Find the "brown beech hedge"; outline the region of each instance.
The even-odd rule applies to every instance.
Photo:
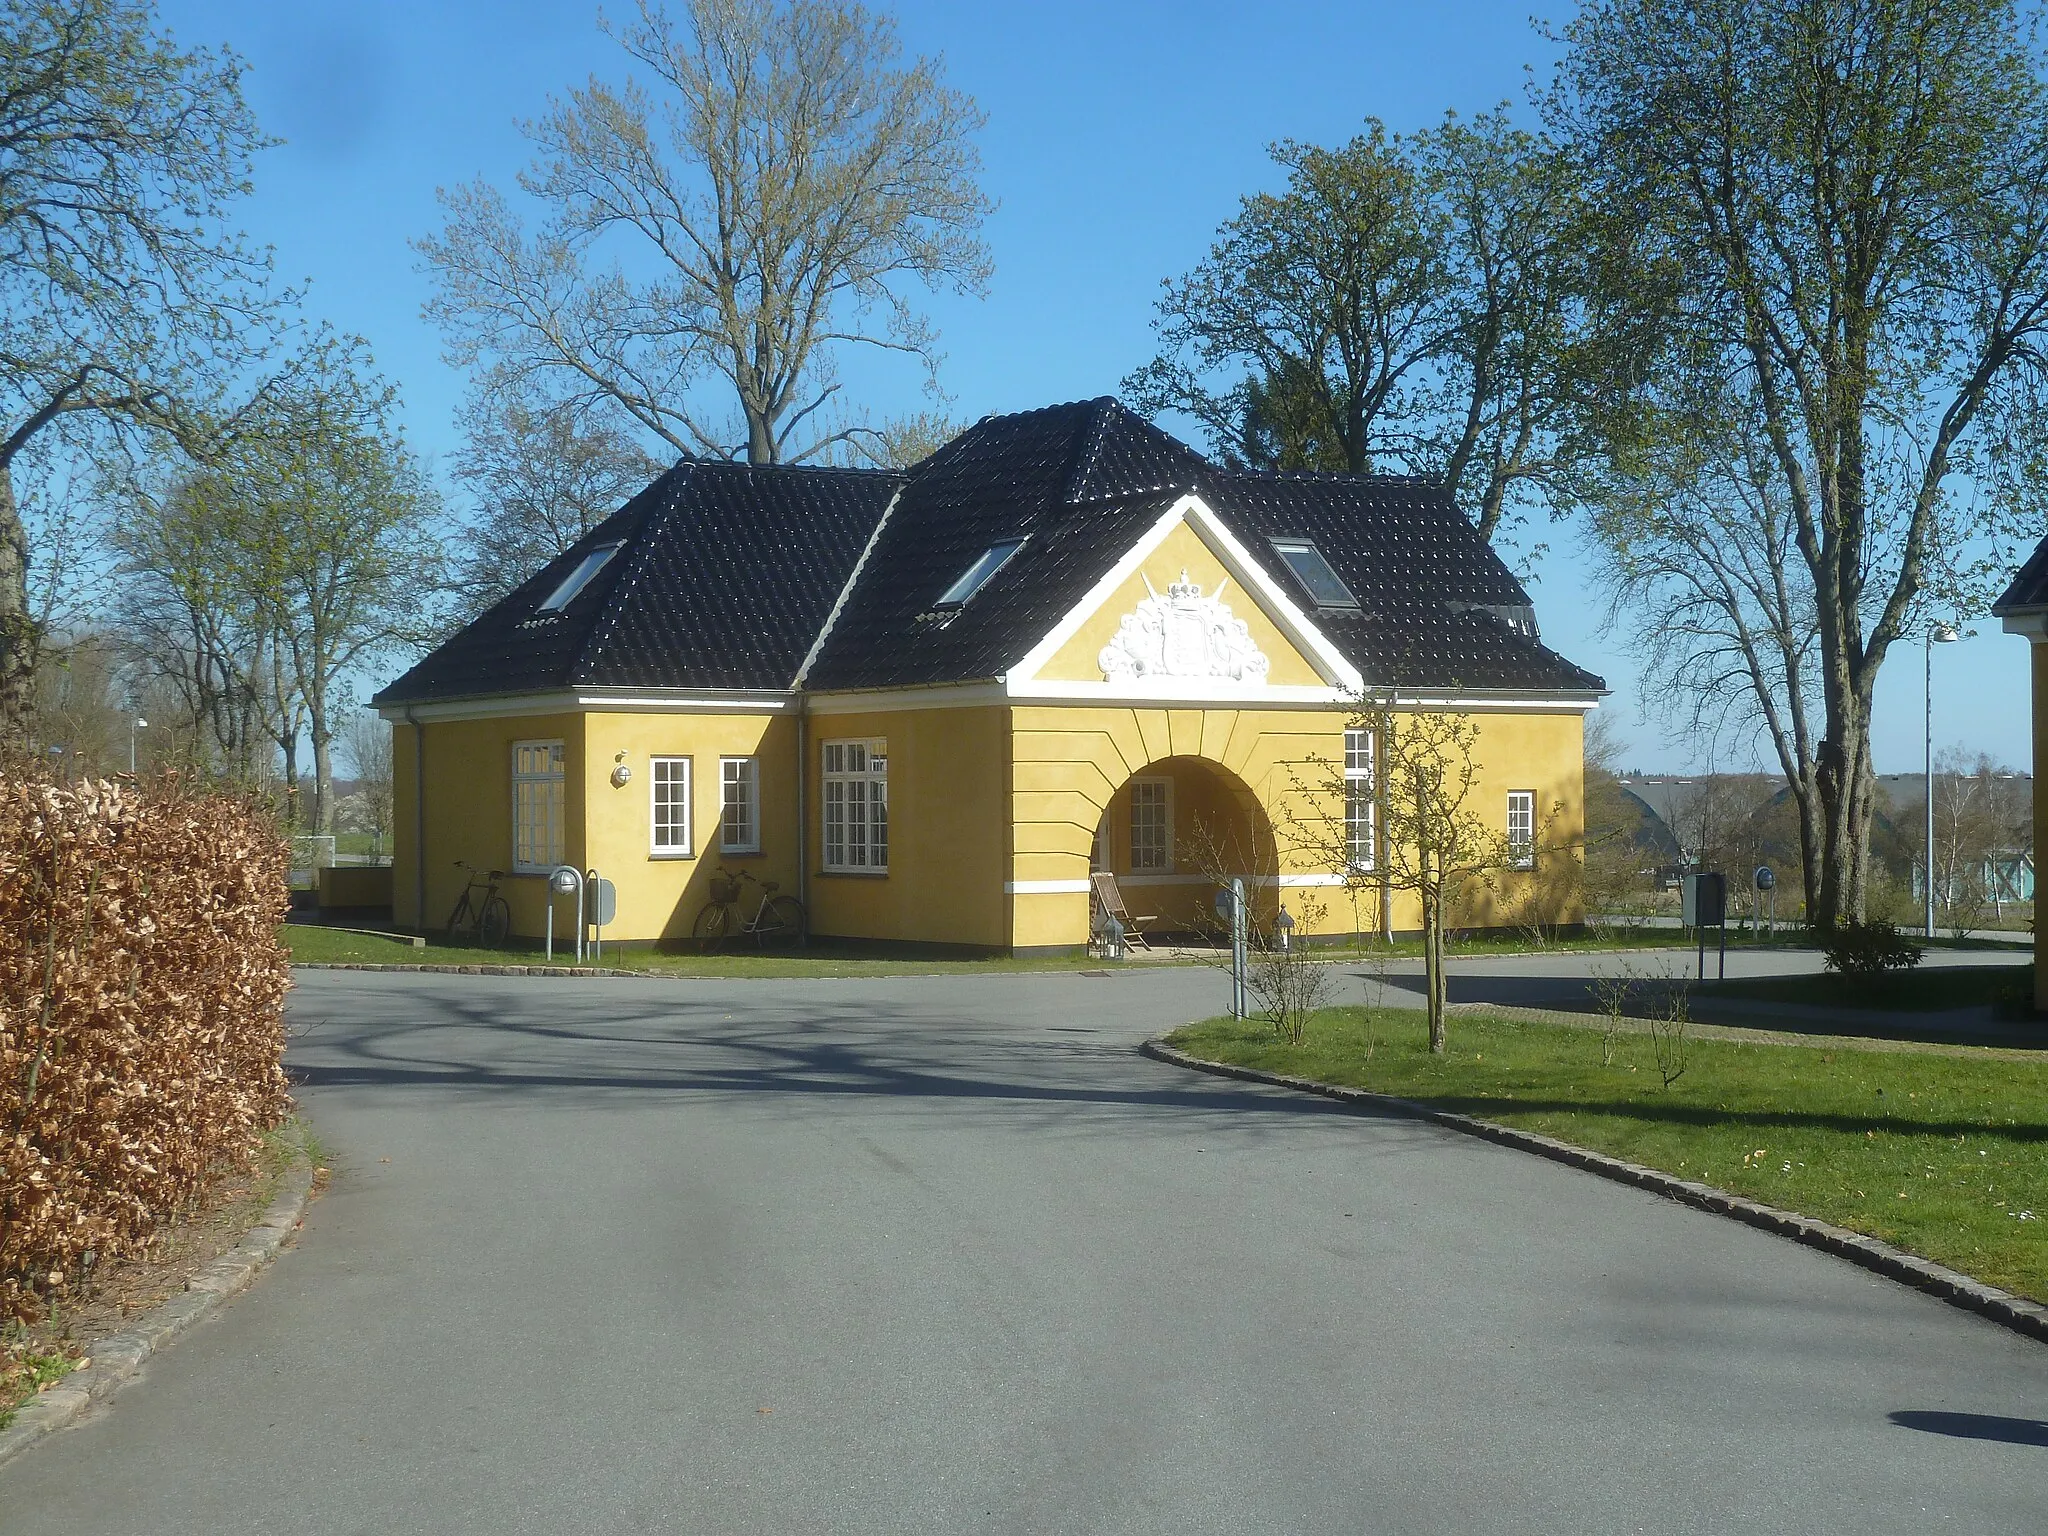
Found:
[[[281,1062],[290,959],[276,932],[287,911],[287,851],[275,825],[253,802],[186,789],[175,778],[141,787],[105,782],[64,786],[0,776],[0,1319],[31,1321],[96,1263],[137,1250],[223,1167],[248,1164],[291,1107]]]

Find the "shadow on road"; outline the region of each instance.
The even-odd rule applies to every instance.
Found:
[[[1887,1416],[1893,1424],[1931,1434],[2012,1444],[2048,1447],[2048,1422],[2021,1418],[1942,1411],[1894,1411]]]

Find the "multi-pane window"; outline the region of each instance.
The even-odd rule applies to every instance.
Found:
[[[1373,869],[1375,850],[1375,807],[1373,738],[1371,732],[1361,729],[1346,729],[1345,734],[1344,784],[1345,792],[1345,822],[1347,854],[1351,867],[1358,870]]]
[[[564,838],[565,748],[561,741],[522,741],[513,743],[513,869],[524,872],[545,872],[564,862]]]
[[[887,743],[885,739],[823,742],[823,864],[827,870],[846,872],[886,872],[888,865]]]
[[[1131,786],[1130,841],[1131,868],[1133,872],[1163,872],[1171,869],[1171,782],[1164,778],[1133,779]]]
[[[656,855],[689,857],[693,850],[690,813],[691,795],[691,760],[687,757],[654,757],[650,764],[651,824],[651,852]]]
[[[751,757],[721,758],[721,851],[729,853],[754,853],[760,850],[758,803],[758,759]]]
[[[1533,868],[1535,860],[1534,813],[1534,794],[1530,791],[1510,791],[1507,797],[1507,837],[1511,866],[1522,869]]]

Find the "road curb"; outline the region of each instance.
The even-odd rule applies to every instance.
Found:
[[[149,1358],[249,1286],[296,1232],[312,1188],[314,1169],[298,1128],[293,1128],[296,1156],[265,1216],[232,1248],[187,1280],[185,1290],[122,1331],[95,1344],[90,1362],[20,1407],[12,1424],[0,1432],[0,1467],[48,1435],[76,1421],[95,1401],[106,1398],[128,1382]]]
[[[1154,1059],[1213,1075],[1307,1092],[1349,1104],[1412,1117],[1556,1161],[1769,1231],[1847,1260],[2039,1340],[2048,1341],[2048,1308],[1887,1244],[1874,1238],[1737,1196],[1711,1186],[1610,1157],[1534,1132],[1524,1131],[1384,1094],[1197,1058],[1154,1038],[1144,1041],[1140,1051]]]

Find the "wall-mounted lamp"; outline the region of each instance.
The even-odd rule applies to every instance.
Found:
[[[632,771],[626,760],[627,755],[623,750],[615,755],[615,765],[610,776],[611,783],[616,787],[624,787],[632,780]]]

